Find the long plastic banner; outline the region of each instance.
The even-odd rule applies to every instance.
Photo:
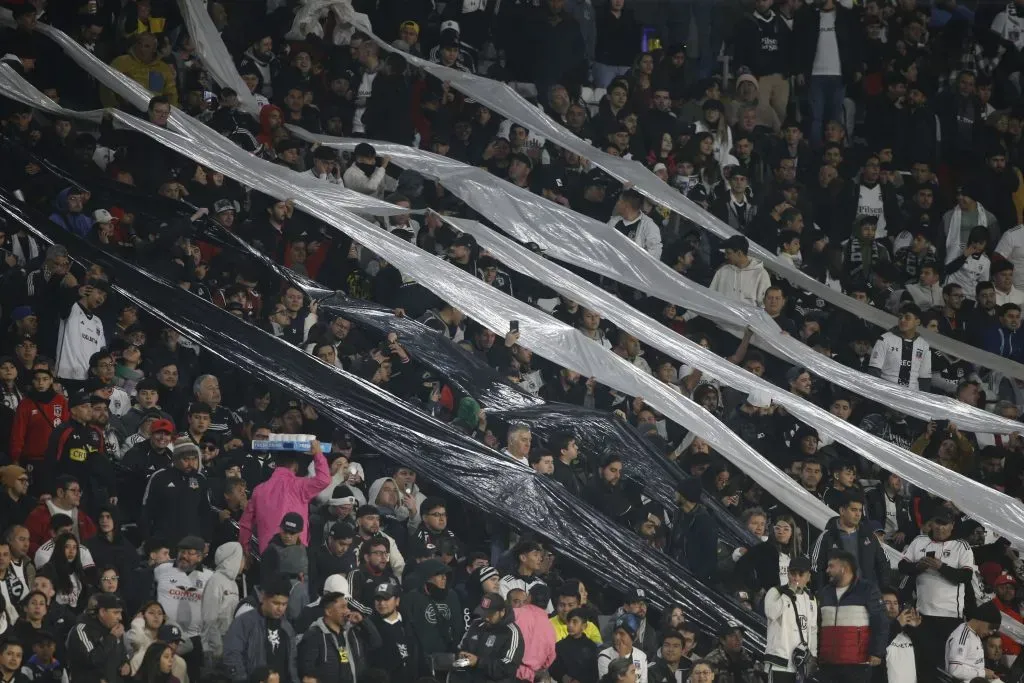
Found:
[[[317,411],[398,462],[412,468],[453,495],[515,527],[532,529],[551,541],[558,551],[622,592],[644,587],[660,609],[680,601],[694,621],[714,633],[731,619],[746,626],[752,652],[764,647],[764,622],[688,574],[677,562],[645,545],[636,535],[606,522],[601,514],[582,501],[567,498],[560,484],[519,465],[420,412],[372,384],[330,366],[201,299],[185,293],[163,280],[58,228],[44,219],[32,220],[4,193],[0,193],[0,212],[13,224],[22,225],[45,241],[63,244],[76,259],[99,264],[116,277],[115,290],[149,315],[178,330],[227,363],[314,405]]]
[[[758,334],[755,341],[775,354],[857,394],[924,420],[948,420],[967,431],[1006,433],[1023,430],[1021,424],[950,398],[902,387],[849,368],[824,355],[811,352],[805,344],[785,334],[761,308],[716,296],[713,292],[682,277],[666,265],[653,258],[631,240],[609,226],[536,195],[486,171],[432,153],[393,143],[373,142],[379,153],[391,156],[394,163],[441,182],[443,186],[520,242],[536,242],[545,249],[545,254],[580,267],[646,293],[682,306],[725,327],[751,328]],[[314,134],[294,126],[288,128],[300,139],[349,151],[360,141]],[[789,392],[774,386],[772,396]],[[831,433],[826,427],[815,425],[818,429]]]
[[[423,260],[412,246],[376,228],[371,228],[351,214],[339,210],[287,181],[280,167],[254,157],[235,147],[229,151],[216,144],[201,149],[191,140],[118,112],[113,112],[120,125],[143,132],[185,155],[259,190],[281,199],[296,197],[300,208],[345,232],[391,262],[439,296],[461,308],[497,334],[504,334],[510,319],[532,322],[527,328],[539,338],[524,337],[522,342],[548,359],[592,377],[630,396],[643,396],[648,403],[679,424],[699,434],[773,495],[815,526],[822,527],[832,513],[712,416],[622,359],[590,342],[576,331],[450,266],[436,259]],[[965,479],[916,456],[887,463],[911,481],[927,481],[925,489],[959,503],[963,509],[1011,540],[1017,547],[1024,547],[1024,518],[1018,500],[1009,506],[995,505],[990,490],[979,501],[961,496]],[[805,409],[800,418],[814,418],[814,413]],[[230,160],[221,156],[232,151]]]

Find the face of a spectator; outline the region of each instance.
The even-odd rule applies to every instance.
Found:
[[[785,297],[780,289],[771,288],[766,291],[764,298],[764,310],[771,316],[777,316],[782,310],[785,304]]]
[[[619,109],[625,105],[627,98],[627,92],[623,87],[617,86],[608,91],[608,96],[610,103],[615,110]]]
[[[898,327],[901,333],[905,335],[912,335],[916,334],[918,327],[920,321],[916,314],[911,312],[900,314],[898,321]]]
[[[429,529],[435,532],[443,531],[447,525],[447,512],[445,507],[439,506],[423,513],[423,522]]]
[[[538,473],[546,475],[552,474],[554,469],[553,460],[553,456],[549,455],[543,455],[537,463],[532,466]]]
[[[151,34],[140,34],[135,44],[134,51],[136,56],[142,63],[149,63],[153,61],[155,57],[157,48],[157,39]]]
[[[559,596],[556,606],[557,614],[562,621],[566,622],[568,613],[580,606],[579,598],[576,596],[564,596]]]
[[[614,461],[601,469],[602,479],[607,483],[613,485],[618,484],[621,479],[622,469],[622,463],[618,461]]]
[[[1009,309],[999,318],[1002,325],[1009,330],[1016,330],[1020,327],[1021,317],[1021,313],[1019,310]]]
[[[959,311],[963,304],[965,297],[961,287],[956,287],[951,290],[949,294],[943,296],[944,302],[948,307],[954,311]],[[994,298],[994,291],[993,293],[993,300]]]
[[[995,274],[993,280],[997,290],[1004,292],[1009,292],[1013,285],[1013,268],[1008,268],[1010,269],[1003,270]]]
[[[779,165],[775,172],[776,178],[781,181],[795,181],[796,177],[796,160],[787,158],[780,160]]]
[[[360,517],[357,520],[360,530],[364,535],[371,536],[375,535],[380,530],[380,516],[367,514]]]
[[[288,597],[283,595],[277,595],[273,596],[267,596],[262,599],[261,604],[261,610],[263,615],[268,618],[279,620],[284,616],[288,605]]]
[[[841,506],[839,510],[840,521],[848,527],[854,527],[859,526],[863,513],[863,505],[859,502],[850,502],[845,506]]]
[[[811,463],[805,462],[801,471],[801,482],[804,487],[809,490],[816,490],[822,478],[822,469],[820,463]]]
[[[882,597],[887,616],[891,619],[894,619],[899,616],[901,606],[898,596],[893,593],[883,593]]]
[[[809,395],[811,391],[812,385],[810,374],[806,372],[802,372],[791,384],[791,391],[799,395]]]
[[[748,520],[747,525],[747,529],[756,536],[760,538],[764,536],[766,525],[766,518],[761,515],[753,515]]]
[[[1016,585],[1012,583],[1004,583],[995,587],[995,592],[1001,602],[1008,604],[1012,604],[1016,596]]]
[[[993,171],[1000,172],[1004,171],[1006,168],[1007,160],[1005,154],[996,154],[988,158],[988,165]]]

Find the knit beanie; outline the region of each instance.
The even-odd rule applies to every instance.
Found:
[[[17,482],[21,477],[26,475],[27,471],[23,467],[16,465],[9,465],[4,467],[0,468],[0,482],[7,488],[13,488]]]
[[[173,458],[176,459],[190,457],[200,458],[200,452],[198,446],[187,436],[183,436],[175,439],[173,446]]]

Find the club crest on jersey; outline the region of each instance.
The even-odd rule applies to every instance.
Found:
[[[199,487],[199,483],[197,479],[193,477],[189,479],[189,485],[191,489],[198,489]]]
[[[487,647],[491,647],[495,644],[496,640],[496,636],[492,635],[487,638],[485,645]]]

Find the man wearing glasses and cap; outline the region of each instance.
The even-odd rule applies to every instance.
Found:
[[[412,683],[419,677],[418,664],[419,658],[417,641],[411,628],[399,612],[401,588],[394,580],[382,580],[373,592],[373,605],[374,611],[370,618],[381,639],[381,646],[372,650],[369,654],[369,666],[387,671],[391,683]]]

